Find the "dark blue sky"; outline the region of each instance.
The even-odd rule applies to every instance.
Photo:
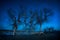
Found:
[[[11,9],[15,10],[15,14],[17,17],[19,10],[20,12],[20,6],[22,6],[26,7],[27,11],[28,14],[29,12],[29,11],[31,8],[34,12],[36,8],[37,12],[38,11],[39,14],[41,8],[42,9],[47,8],[52,10],[54,15],[50,17],[49,18],[49,22],[44,23],[42,26],[43,26],[42,29],[49,27],[52,27],[57,30],[60,30],[60,29],[59,25],[60,27],[59,22],[60,18],[59,20],[60,13],[59,15],[60,11],[59,13],[60,9],[59,6],[60,8],[59,3],[60,5],[59,1],[55,0],[57,1],[53,0],[54,1],[50,0],[41,0],[43,1],[39,0],[0,0],[0,26],[3,26],[1,27],[0,28],[1,29],[12,29],[12,27],[10,26],[8,26],[10,22],[9,17],[7,14],[7,10],[10,8],[13,8]],[[37,29],[38,30],[39,30],[39,26],[35,28]],[[20,30],[20,27],[17,29]],[[22,24],[21,26],[23,26]]]

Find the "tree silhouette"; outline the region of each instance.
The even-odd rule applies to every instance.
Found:
[[[14,14],[15,14],[15,13],[14,9],[13,11],[11,7],[9,10],[8,8],[8,15],[12,21],[13,22],[12,27],[13,25],[13,35],[15,35],[18,27],[18,24],[21,23],[20,17],[21,17],[19,12],[18,16],[18,20],[16,17]]]
[[[52,14],[52,10],[45,8],[42,10],[44,11],[40,10],[40,17],[37,12],[36,14],[37,22],[39,25],[40,23],[40,32],[42,32],[42,24],[47,21],[49,16],[52,16],[53,12]]]
[[[31,9],[30,12],[31,16],[30,14],[30,21],[29,22],[30,26],[29,24],[30,32],[32,32],[34,31],[33,27],[34,15],[33,11]]]

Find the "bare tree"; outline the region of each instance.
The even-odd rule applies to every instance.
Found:
[[[10,8],[9,10],[8,8],[8,15],[12,21],[13,22],[12,27],[13,25],[13,35],[15,35],[18,27],[18,24],[21,23],[20,18],[21,17],[19,13],[18,16],[18,20],[14,14],[16,12]]]
[[[30,16],[29,27],[29,33],[33,33],[35,29],[35,25],[37,24],[32,23],[36,20],[34,20],[35,16],[34,12],[31,10],[30,11]]]
[[[52,10],[45,8],[42,10],[44,11],[40,10],[40,17],[37,12],[36,14],[37,22],[39,25],[40,23],[40,32],[42,32],[42,24],[48,20],[48,17],[52,15],[52,13],[53,15]]]
[[[31,13],[30,21],[29,24],[31,25],[29,25],[31,33],[33,30],[33,14]]]

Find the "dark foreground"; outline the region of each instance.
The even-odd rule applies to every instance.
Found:
[[[58,39],[60,35],[60,31],[56,31],[58,32],[48,33],[40,34],[28,35],[14,35],[16,36],[10,35],[0,35],[0,40],[58,40]]]

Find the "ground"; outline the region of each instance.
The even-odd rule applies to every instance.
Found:
[[[60,31],[56,32],[50,33],[39,34],[27,35],[14,35],[16,36],[10,35],[0,35],[0,40],[58,40],[58,38],[60,35]]]

